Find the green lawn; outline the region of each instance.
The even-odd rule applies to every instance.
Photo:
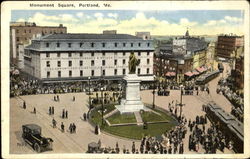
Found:
[[[112,124],[116,124],[125,123],[136,123],[136,119],[134,113],[119,114],[121,113],[119,112],[116,113],[106,119]]]
[[[141,114],[142,120],[148,122],[152,122],[163,121],[167,121],[164,117],[164,116],[159,115],[153,112],[144,112],[142,113]]]
[[[101,126],[101,129],[109,133],[114,135],[132,139],[136,139],[140,140],[142,137],[146,135],[151,136],[155,136],[163,134],[164,132],[169,130],[173,127],[176,126],[176,123],[171,121],[175,120],[174,119],[166,114],[162,112],[163,114],[169,122],[170,123],[162,123],[152,124],[148,124],[148,129],[144,129],[142,128],[144,127],[135,125],[125,126],[121,126],[109,127],[105,122],[103,126],[101,123],[102,119],[101,118],[101,114],[98,113],[97,110],[93,110],[91,114],[91,119],[94,124],[99,124],[97,125]],[[149,122],[151,121],[146,120]],[[131,120],[131,118],[128,119]],[[116,121],[115,118],[114,121]],[[126,118],[125,121],[127,120]]]

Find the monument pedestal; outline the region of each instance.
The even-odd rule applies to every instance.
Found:
[[[116,108],[122,113],[137,112],[135,111],[145,110],[147,109],[144,105],[141,100],[140,93],[140,86],[141,78],[140,78],[135,74],[129,74],[124,77],[124,81],[125,79],[127,83],[126,88],[126,99],[122,99],[120,105],[117,105]]]

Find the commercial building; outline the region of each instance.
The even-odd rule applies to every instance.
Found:
[[[231,72],[231,74],[234,80],[232,81],[234,81],[234,85],[236,89],[237,90],[241,90],[241,92],[243,92],[244,84],[244,56],[239,56],[241,57],[237,57],[235,60],[235,70],[234,68]]]
[[[230,34],[231,35],[222,35],[218,36],[217,44],[216,49],[216,53],[218,58],[230,59],[234,57],[236,52],[237,48],[242,47],[244,44],[244,37],[242,36],[238,36]]]
[[[12,63],[19,66],[21,68],[23,68],[23,56],[22,56],[24,51],[23,48],[31,43],[31,40],[39,36],[45,36],[43,35],[62,33],[67,33],[67,28],[65,27],[61,24],[58,26],[38,26],[34,23],[26,22],[11,22],[10,25],[10,59],[11,63]]]
[[[162,43],[158,43],[158,45],[156,48],[155,59],[155,63],[154,70],[156,75],[160,76],[164,76],[172,78],[175,78],[177,82],[182,82],[185,78],[185,77],[189,78],[193,76],[195,76],[207,70],[206,63],[206,55],[208,44],[203,37],[191,37],[187,29],[185,36],[173,38],[172,44],[166,44],[162,45]]]
[[[141,38],[145,40],[151,40],[152,38],[150,32],[136,32],[135,34],[136,36]]]
[[[128,73],[128,63],[131,52],[134,52],[136,56],[140,61],[139,65],[136,72],[139,76],[143,77],[142,80],[153,80],[153,54],[154,49],[152,44],[152,40],[144,40],[138,37],[126,34],[112,34],[56,34],[44,36],[34,40],[33,39],[31,44],[25,48],[25,70],[26,72],[40,80],[47,81],[86,80],[89,76],[92,79],[98,79],[102,76],[107,79],[114,80],[118,80]]]

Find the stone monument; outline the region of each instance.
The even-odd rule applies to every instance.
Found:
[[[136,66],[140,65],[139,64],[139,62],[136,58],[134,54],[135,53],[131,53],[129,59],[129,74],[124,77],[124,79],[126,82],[126,99],[122,99],[120,105],[117,105],[116,107],[120,112],[121,113],[125,113],[134,112],[147,109],[144,105],[141,100],[140,93],[140,86],[141,78],[138,77],[135,72],[136,72]]]

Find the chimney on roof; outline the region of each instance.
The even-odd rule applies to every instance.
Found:
[[[117,34],[117,30],[105,30],[104,29],[103,34]]]

